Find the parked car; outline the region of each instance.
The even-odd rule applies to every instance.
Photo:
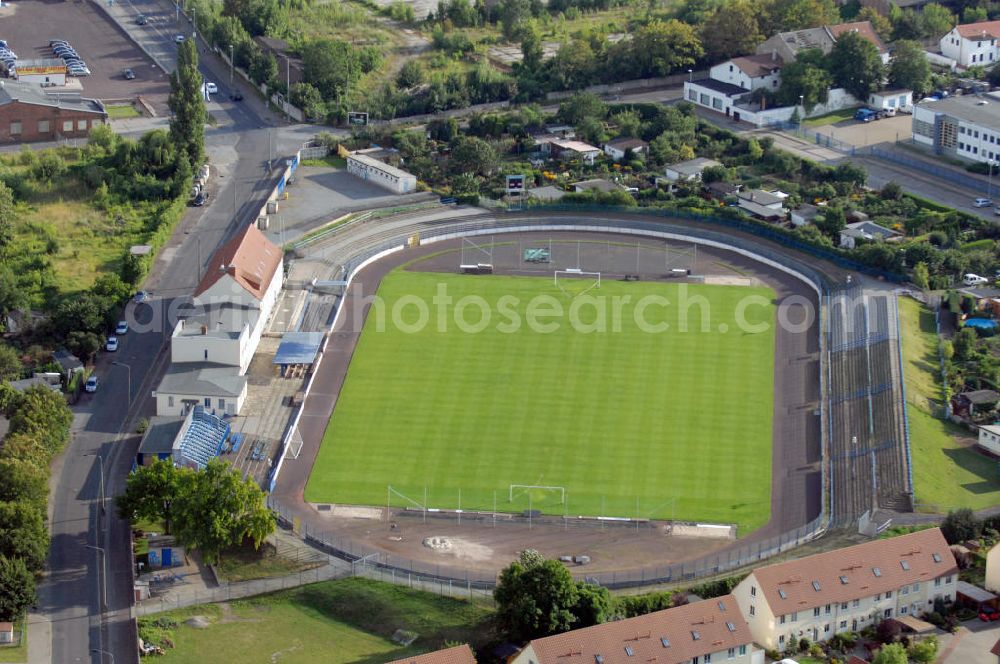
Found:
[[[198,207],[204,206],[207,202],[209,198],[207,192],[201,191],[194,199],[192,203],[193,206]]]
[[[216,84],[211,82],[205,82],[205,89],[208,94],[214,94],[218,93],[218,88]]]
[[[243,100],[244,99],[243,95],[239,91],[235,91],[230,95],[230,99],[235,102],[238,102]]]
[[[126,80],[132,80],[136,78],[136,76],[133,70],[129,68],[127,68],[123,71],[123,75]]]
[[[133,301],[137,303],[141,303],[146,301],[150,298],[150,293],[144,290],[140,290],[133,296]]]
[[[179,44],[184,42],[185,40],[186,39],[184,35],[176,35],[175,38],[175,42]]]
[[[867,108],[859,108],[854,115],[854,119],[861,122],[869,122],[877,118],[876,112],[872,110]]]
[[[115,330],[115,335],[123,335],[127,333],[129,328],[127,321],[122,320],[117,323]]]
[[[137,16],[136,20],[136,24],[142,26],[147,24],[148,20],[146,16],[142,14],[141,14]]]
[[[85,384],[84,389],[87,393],[94,393],[98,390],[99,382],[97,376],[92,374],[87,380]]]
[[[119,344],[118,337],[112,336],[107,338],[105,349],[110,352],[114,352],[118,350]]]
[[[973,207],[979,208],[990,207],[992,204],[992,200],[988,198],[983,197],[979,197],[974,200]]]
[[[995,215],[1000,216],[1000,205],[996,206],[995,206],[993,211]]]
[[[983,284],[988,283],[988,279],[984,277],[971,273],[969,273],[964,275],[963,279],[963,283],[967,286],[974,286]]]

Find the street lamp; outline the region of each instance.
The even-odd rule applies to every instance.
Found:
[[[108,607],[107,598],[107,561],[106,552],[104,548],[95,545],[91,545],[83,545],[87,548],[95,549],[101,553],[103,562],[102,596],[103,600],[103,607],[106,611]]]
[[[801,131],[802,124],[804,117],[805,112],[804,105],[804,95],[800,94],[799,97],[799,105],[800,109],[799,122],[799,128]]]
[[[693,82],[693,69],[689,68],[687,71],[689,75],[689,83],[692,82]]]
[[[131,375],[131,370],[130,365],[122,362],[117,361],[113,361],[112,364],[126,368],[127,372],[127,383],[128,405],[130,409],[132,402]]]
[[[196,7],[192,7],[192,39],[197,40],[197,34],[196,11]]]
[[[91,649],[91,654],[96,653],[100,653],[102,656],[102,662],[103,660],[103,655],[106,655],[111,658],[111,664],[115,664],[115,659],[113,653],[105,650],[99,649]]]
[[[991,187],[992,169],[999,163],[991,158],[990,160],[987,160],[988,172],[988,181],[987,198],[991,198]]]
[[[106,505],[105,482],[104,477],[105,477],[103,460],[103,456],[99,453],[89,453],[82,455],[85,457],[95,457],[99,460],[100,476],[101,514],[106,513]]]
[[[232,90],[234,75],[234,46],[232,43],[230,46],[230,82],[231,94]]]

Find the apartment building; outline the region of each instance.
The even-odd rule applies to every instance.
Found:
[[[939,528],[934,528],[890,539],[873,541],[850,547],[756,569],[734,589],[732,594],[746,619],[755,642],[766,648],[783,649],[789,640],[805,637],[813,641],[825,641],[838,632],[856,631],[885,619],[899,616],[920,615],[933,609],[934,600],[954,601],[959,569]]]
[[[628,619],[605,623],[531,641],[509,664],[634,664],[638,662],[654,662],[661,664],[763,664],[765,653],[754,645],[752,636],[733,596],[728,595]]]

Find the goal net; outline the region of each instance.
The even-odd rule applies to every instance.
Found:
[[[574,268],[554,271],[554,283],[555,287],[565,294],[571,296],[578,296],[595,289],[599,289],[601,285],[601,273],[594,271],[586,271]]]
[[[516,501],[521,502],[530,501],[535,503],[540,506],[547,503],[551,503],[554,498],[558,495],[558,504],[565,504],[565,488],[561,486],[512,484],[509,487],[509,495],[508,502],[512,503]]]

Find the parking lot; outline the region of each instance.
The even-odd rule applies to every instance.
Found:
[[[912,135],[912,115],[902,114],[893,117],[867,122],[862,122],[851,119],[828,125],[818,126],[811,128],[819,133],[826,135],[853,146],[858,147],[888,142],[909,141]]]
[[[133,99],[140,95],[160,115],[168,115],[169,77],[158,67],[95,5],[85,0],[21,0],[15,3],[4,4],[3,19],[0,23],[0,39],[5,39],[21,60],[54,57],[48,43],[53,39],[63,39],[70,43],[92,72],[90,76],[79,78],[83,96],[107,101]],[[122,74],[125,68],[131,68],[137,77],[133,80],[126,80]],[[80,88],[68,87],[74,91]]]

